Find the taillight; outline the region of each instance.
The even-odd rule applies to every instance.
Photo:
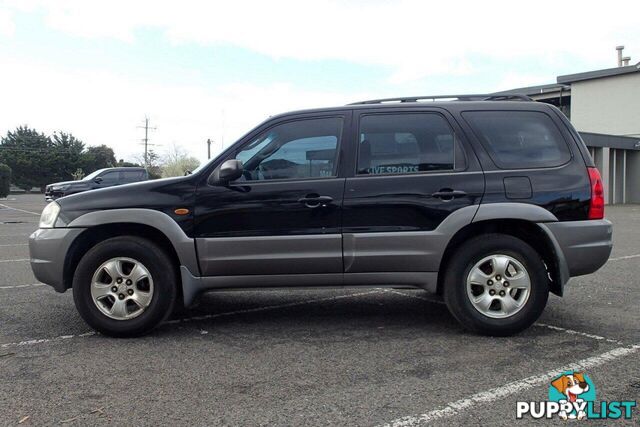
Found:
[[[588,167],[588,171],[591,189],[591,197],[588,215],[588,219],[604,219],[604,189],[600,173],[596,167]]]

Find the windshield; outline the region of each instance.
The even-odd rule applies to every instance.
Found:
[[[81,180],[83,180],[88,181],[86,180],[91,180],[93,179],[103,171],[106,169],[99,169],[90,174],[86,176]]]

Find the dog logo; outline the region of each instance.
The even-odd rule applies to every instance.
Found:
[[[549,400],[559,402],[563,408],[571,407],[571,411],[561,410],[557,415],[564,420],[571,419],[583,420],[587,415],[586,410],[588,401],[595,402],[595,387],[587,375],[581,372],[576,372],[568,371],[555,378],[551,383],[549,390]]]

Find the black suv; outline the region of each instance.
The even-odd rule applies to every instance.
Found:
[[[61,197],[90,190],[148,180],[148,174],[145,168],[141,167],[120,167],[116,168],[108,168],[100,169],[88,175],[81,180],[73,181],[59,182],[47,185],[45,191],[45,200],[50,201],[55,200]]]
[[[61,292],[73,287],[74,302],[83,318],[96,330],[111,336],[131,336],[145,333],[164,320],[178,301],[188,307],[202,291],[274,287],[415,287],[441,294],[452,314],[468,329],[490,335],[510,335],[530,326],[544,310],[549,291],[561,296],[569,277],[593,273],[607,261],[612,247],[612,225],[604,217],[603,184],[582,140],[563,114],[553,106],[520,98],[461,96],[455,100],[426,102],[419,98],[368,101],[341,107],[290,112],[268,119],[192,175],[128,185],[61,198],[44,209],[39,229],[30,236],[31,265],[36,277]]]

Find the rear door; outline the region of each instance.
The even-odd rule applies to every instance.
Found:
[[[457,222],[459,226],[471,222],[484,192],[484,178],[477,159],[465,140],[462,132],[450,114],[440,109],[412,109],[395,108],[359,111],[354,116],[354,147],[355,167],[346,182],[343,212],[343,240],[345,273],[400,272],[437,272],[444,246],[448,240],[447,229],[438,228],[448,219]]]

